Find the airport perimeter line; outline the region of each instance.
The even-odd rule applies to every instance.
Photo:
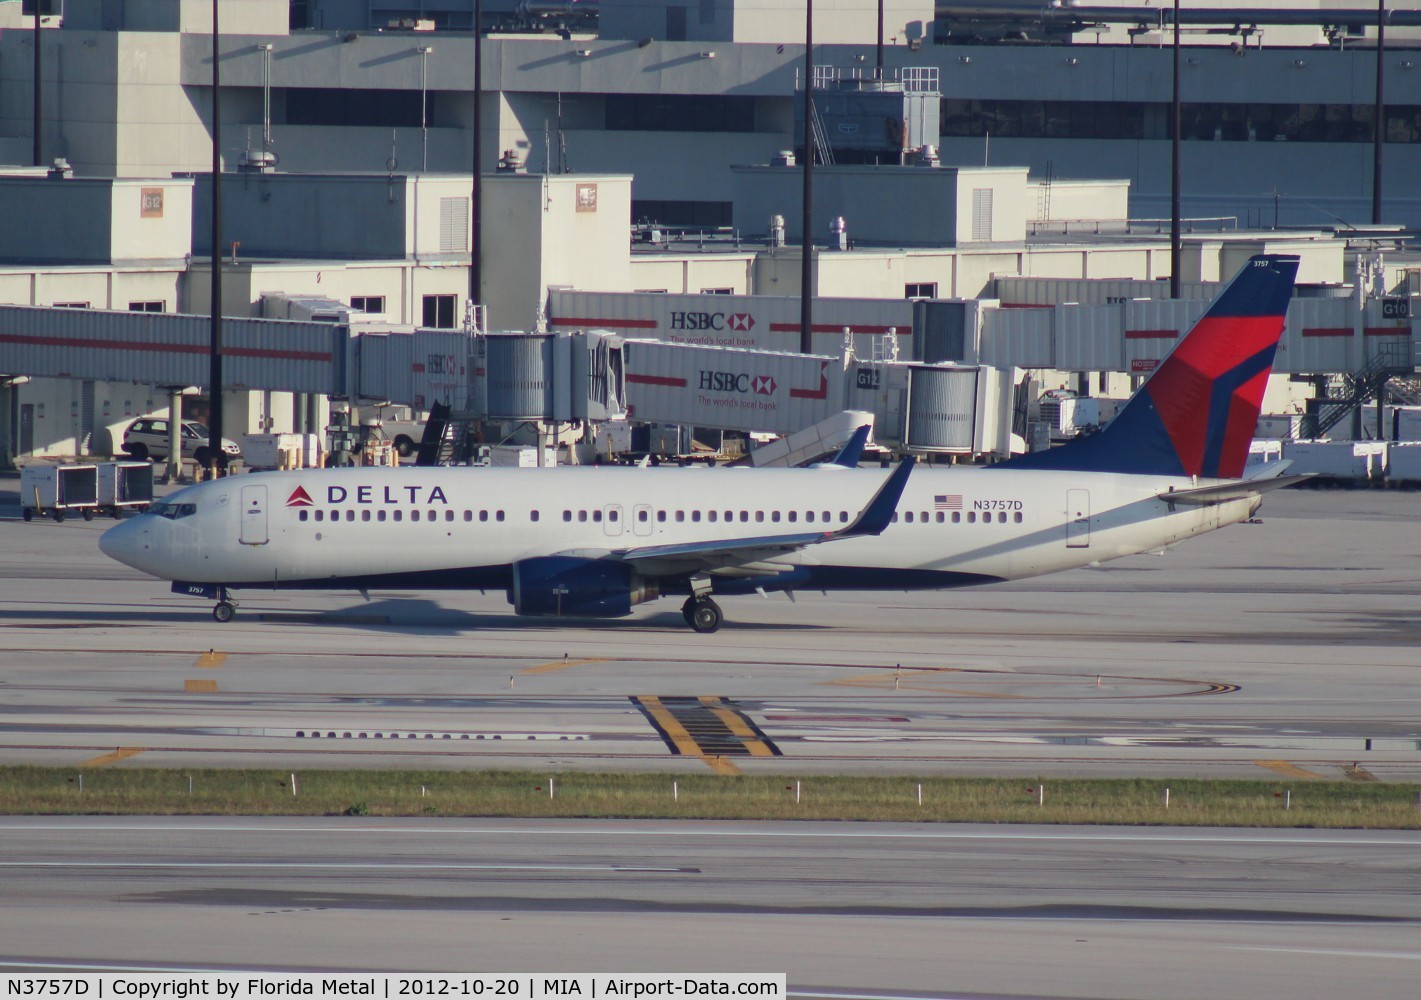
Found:
[[[813,820],[1309,828],[1421,829],[1421,785],[1318,780],[1076,779],[946,778],[752,775],[480,771],[235,770],[114,767],[115,760],[93,760],[80,767],[0,767],[0,815],[406,816],[636,819]]]

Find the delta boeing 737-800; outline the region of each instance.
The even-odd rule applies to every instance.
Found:
[[[797,590],[898,590],[952,588],[1035,576],[1154,550],[1252,517],[1263,493],[1298,478],[1243,479],[1247,455],[1298,269],[1297,257],[1272,255],[1252,258],[1110,424],[1094,436],[983,468],[915,469],[909,457],[891,471],[844,469],[725,470],[620,468],[367,468],[251,474],[186,487],[103,534],[101,550],[129,566],[173,582],[173,591],[216,600],[213,616],[223,623],[235,614],[229,591],[239,588],[308,589],[502,589],[520,616],[618,617],[659,596],[684,594],[683,617],[697,632],[714,632],[723,620],[714,596]]]

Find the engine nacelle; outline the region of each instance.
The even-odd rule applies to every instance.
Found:
[[[513,581],[510,598],[516,614],[530,616],[567,616],[620,617],[629,614],[632,606],[652,600],[659,596],[656,581],[645,577],[621,561],[551,556],[526,559],[513,564]]]

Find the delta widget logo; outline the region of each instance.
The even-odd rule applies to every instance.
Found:
[[[315,504],[303,486],[298,486],[288,498],[284,505],[287,507],[311,507]]]

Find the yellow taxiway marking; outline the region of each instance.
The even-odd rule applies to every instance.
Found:
[[[741,739],[751,756],[766,757],[774,756],[773,752],[739,714],[726,706],[721,698],[713,696],[703,696],[700,700],[727,728],[732,734]]]
[[[553,661],[524,669],[519,672],[522,674],[542,674],[576,666],[604,662],[608,662],[609,658],[585,658],[581,659]]]
[[[698,743],[685,728],[672,712],[665,707],[658,696],[643,696],[638,700],[675,746],[680,755],[700,759],[716,773],[723,775],[738,775],[742,773],[732,761],[720,755],[709,755],[703,752]]]
[[[189,693],[215,693],[218,689],[217,681],[209,679],[188,679],[184,681],[184,690]]]
[[[146,751],[147,748],[131,747],[120,747],[114,751],[94,758],[84,762],[81,766],[89,766],[96,767],[108,765],[137,755]]]
[[[1288,777],[1309,780],[1325,780],[1327,776],[1298,766],[1286,760],[1254,760],[1256,765]]]
[[[199,656],[194,666],[198,669],[213,669],[220,668],[225,662],[228,654],[224,652],[218,652],[210,649],[208,652]]]
[[[701,758],[716,774],[731,776],[741,775],[741,770],[730,759],[719,755],[711,756],[702,754]]]

